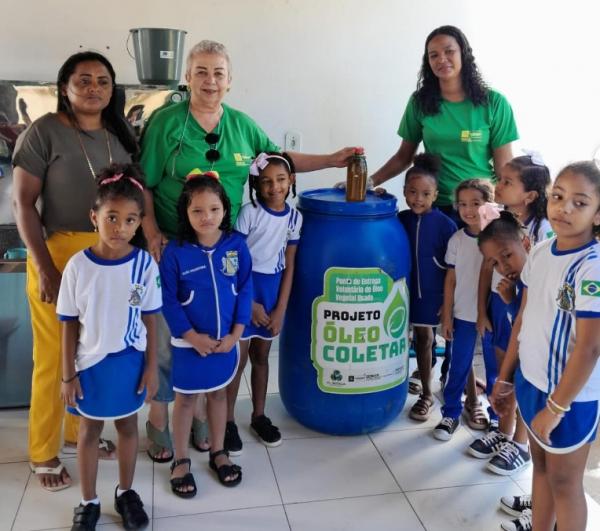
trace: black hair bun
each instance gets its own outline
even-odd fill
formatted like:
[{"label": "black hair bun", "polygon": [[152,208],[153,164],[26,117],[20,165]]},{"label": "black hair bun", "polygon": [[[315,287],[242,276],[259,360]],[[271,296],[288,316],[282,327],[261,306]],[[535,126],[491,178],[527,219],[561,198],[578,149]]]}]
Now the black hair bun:
[{"label": "black hair bun", "polygon": [[436,176],[441,168],[441,159],[436,155],[428,153],[420,153],[414,157],[413,162],[413,167],[417,170],[421,170],[426,173]]},{"label": "black hair bun", "polygon": [[502,210],[500,213],[500,219],[507,222],[514,224],[520,228],[521,224],[517,217],[516,217],[514,213],[508,210]]}]

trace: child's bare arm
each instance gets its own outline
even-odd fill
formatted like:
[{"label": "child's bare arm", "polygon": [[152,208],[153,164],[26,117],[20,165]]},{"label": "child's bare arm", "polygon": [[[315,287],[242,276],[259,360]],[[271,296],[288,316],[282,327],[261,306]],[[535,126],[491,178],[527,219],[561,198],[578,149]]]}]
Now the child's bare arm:
[{"label": "child's bare arm", "polygon": [[490,398],[490,402],[497,413],[501,416],[512,413],[512,409],[514,405],[513,397],[508,397],[503,391],[503,382],[512,382],[518,362],[518,355],[519,345],[518,338],[522,324],[522,318],[527,300],[527,289],[524,287],[520,309],[513,325],[509,342],[504,359],[500,368],[499,373]]},{"label": "child's bare arm", "polygon": [[286,266],[283,273],[277,303],[270,316],[271,321],[268,327],[272,334],[276,335],[280,332],[287,307],[291,291],[295,265],[295,260],[297,245],[287,245],[285,253],[285,262]]},{"label": "child's bare arm", "polygon": [[77,404],[77,398],[82,399],[83,395],[81,389],[75,366],[75,359],[79,334],[80,324],[78,319],[61,321],[62,372],[61,396],[66,406],[75,407]]},{"label": "child's bare arm", "polygon": [[456,276],[454,268],[449,268],[446,273],[444,284],[444,293],[441,319],[442,331],[443,336],[448,340],[452,340],[453,327],[452,322],[453,318],[454,292],[456,284]]},{"label": "child's bare arm", "polygon": [[149,402],[154,396],[158,389],[157,347],[156,318],[156,314],[152,313],[148,314],[142,314],[142,320],[146,328],[147,334],[147,341],[145,365],[144,373],[138,389],[138,393],[142,393],[145,387],[147,392],[145,401]]},{"label": "child's bare arm", "polygon": [[477,322],[476,327],[482,338],[486,331],[492,331],[492,326],[487,313],[487,303],[491,287],[493,271],[492,263],[486,260],[483,260],[481,265],[478,285],[477,308]]}]

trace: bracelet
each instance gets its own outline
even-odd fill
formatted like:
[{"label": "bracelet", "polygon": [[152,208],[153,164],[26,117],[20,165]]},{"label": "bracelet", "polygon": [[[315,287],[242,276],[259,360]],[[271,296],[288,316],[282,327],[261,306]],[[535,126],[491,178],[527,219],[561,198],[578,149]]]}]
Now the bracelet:
[{"label": "bracelet", "polygon": [[547,409],[555,416],[562,418],[564,417],[564,413],[558,412],[552,408],[549,402],[547,402],[546,405]]},{"label": "bracelet", "polygon": [[514,383],[506,381],[507,380],[495,380],[499,383],[507,385],[514,386]]},{"label": "bracelet", "polygon": [[570,411],[572,407],[565,408],[556,403],[549,394],[547,401],[556,409],[561,412],[565,413]]},{"label": "bracelet", "polygon": [[71,382],[78,377],[78,373],[74,373],[76,374],[70,378],[66,379],[66,380],[61,378],[62,383],[69,383]]}]

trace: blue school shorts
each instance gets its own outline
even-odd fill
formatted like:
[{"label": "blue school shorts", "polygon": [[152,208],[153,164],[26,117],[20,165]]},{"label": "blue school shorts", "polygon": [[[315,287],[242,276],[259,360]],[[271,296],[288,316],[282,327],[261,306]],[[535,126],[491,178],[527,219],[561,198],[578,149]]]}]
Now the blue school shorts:
[{"label": "blue school shorts", "polygon": [[114,420],[127,417],[135,413],[143,407],[146,394],[146,389],[140,395],[137,392],[143,373],[145,365],[144,353],[131,347],[129,347],[119,352],[109,354],[98,363],[84,370],[79,372],[79,380],[83,395],[83,399],[77,399],[77,408],[66,408],[70,413],[92,419],[103,420]]},{"label": "blue school shorts", "polygon": [[556,428],[551,432],[550,437],[552,443],[550,446],[540,441],[531,429],[531,423],[536,414],[546,407],[548,395],[527,381],[518,367],[514,380],[516,397],[520,413],[527,427],[529,434],[542,448],[548,452],[557,454],[570,453],[595,440],[600,416],[599,401],[575,402],[571,403],[571,410],[565,414]]},{"label": "blue school shorts", "polygon": [[[259,273],[252,271],[253,293],[253,302],[262,304],[268,314],[274,309],[277,303],[282,276],[282,272],[270,274]],[[255,326],[252,322],[244,328],[241,339],[246,340],[255,337],[270,340],[275,337],[271,333],[266,327],[260,326]]]},{"label": "blue school shorts", "polygon": [[237,344],[227,353],[213,353],[203,357],[193,348],[172,346],[172,378],[174,391],[185,394],[194,394],[215,391],[228,385],[235,376],[239,362],[239,353]]},{"label": "blue school shorts", "polygon": [[498,293],[492,292],[488,304],[488,312],[492,326],[492,340],[493,346],[505,351],[507,350],[512,328],[511,324],[508,318],[507,306]]},{"label": "blue school shorts", "polygon": [[434,295],[427,299],[419,298],[416,296],[410,298],[410,322],[413,326],[436,327],[440,325],[440,311],[443,301],[443,297],[441,294],[439,297]]}]

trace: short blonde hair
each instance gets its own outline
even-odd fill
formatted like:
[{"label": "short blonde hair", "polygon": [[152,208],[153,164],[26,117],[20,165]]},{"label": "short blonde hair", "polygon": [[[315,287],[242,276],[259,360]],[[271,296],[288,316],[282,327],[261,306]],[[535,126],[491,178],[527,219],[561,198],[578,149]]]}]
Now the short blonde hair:
[{"label": "short blonde hair", "polygon": [[193,46],[188,53],[186,61],[186,74],[190,74],[193,57],[199,54],[213,54],[222,56],[226,59],[229,77],[231,77],[231,60],[227,48],[222,44],[218,42],[210,40],[202,40]]}]

